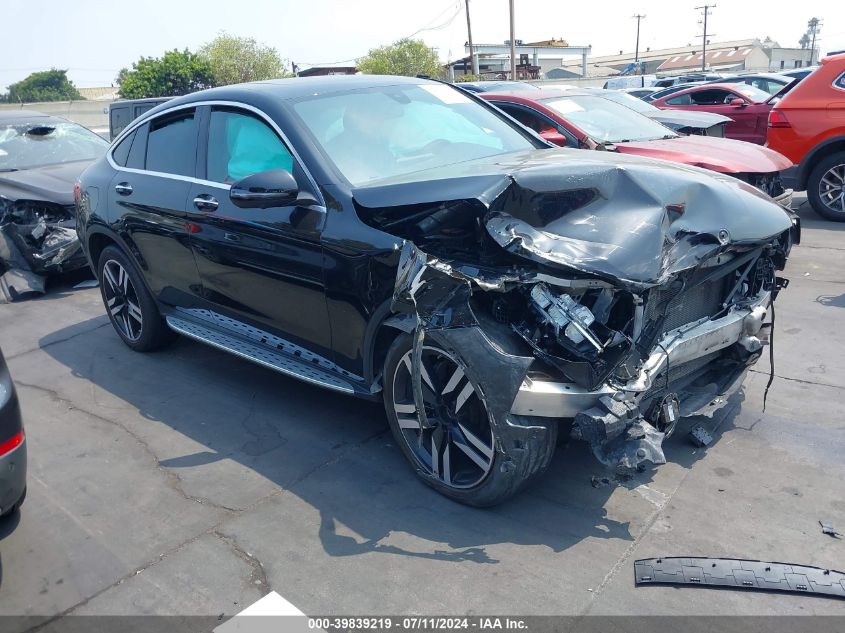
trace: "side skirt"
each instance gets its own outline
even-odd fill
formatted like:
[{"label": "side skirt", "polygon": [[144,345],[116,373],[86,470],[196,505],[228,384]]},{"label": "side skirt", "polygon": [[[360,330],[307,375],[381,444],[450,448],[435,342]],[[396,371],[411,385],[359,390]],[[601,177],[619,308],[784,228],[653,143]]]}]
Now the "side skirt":
[{"label": "side skirt", "polygon": [[[200,318],[186,311],[178,310],[166,316],[166,322],[171,329],[180,334],[294,378],[322,387],[343,393],[372,398],[371,394],[355,383],[355,376],[349,373],[349,379],[330,370],[324,365],[331,365],[330,361],[317,356],[267,333],[259,340],[254,341],[238,332],[222,327],[213,321],[214,314],[203,310]],[[269,345],[268,341],[276,344],[274,348]],[[294,353],[287,353],[290,348]]]}]

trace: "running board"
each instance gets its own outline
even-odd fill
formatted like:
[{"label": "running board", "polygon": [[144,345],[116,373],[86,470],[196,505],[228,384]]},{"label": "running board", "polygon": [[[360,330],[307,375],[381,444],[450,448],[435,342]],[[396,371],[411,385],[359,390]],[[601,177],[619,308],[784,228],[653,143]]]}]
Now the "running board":
[{"label": "running board", "polygon": [[170,328],[180,334],[294,378],[329,389],[349,394],[355,394],[358,390],[350,383],[315,366],[244,340],[238,336],[222,332],[195,321],[169,314],[165,319]]}]

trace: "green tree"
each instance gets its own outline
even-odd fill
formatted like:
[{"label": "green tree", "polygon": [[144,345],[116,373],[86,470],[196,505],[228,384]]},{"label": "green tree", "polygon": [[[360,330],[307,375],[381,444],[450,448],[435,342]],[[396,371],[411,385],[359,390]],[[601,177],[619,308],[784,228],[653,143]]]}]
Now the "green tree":
[{"label": "green tree", "polygon": [[32,73],[26,78],[9,86],[8,102],[26,103],[52,101],[81,100],[81,96],[73,84],[67,77],[66,70],[51,69],[51,70]]},{"label": "green tree", "polygon": [[145,57],[134,63],[131,70],[122,69],[117,77],[120,97],[130,99],[166,96],[177,96],[215,86],[209,61],[186,49],[183,51],[174,50],[165,52],[161,58]]},{"label": "green tree", "polygon": [[209,63],[214,81],[216,85],[225,85],[293,76],[287,71],[288,61],[281,59],[275,48],[259,43],[255,39],[233,36],[222,31],[215,39],[207,43],[198,51],[198,55]]},{"label": "green tree", "polygon": [[443,74],[442,66],[435,51],[422,41],[405,38],[389,45],[370,50],[367,55],[357,61],[357,66],[360,71],[366,74],[399,75],[411,76],[424,75],[437,78]]}]

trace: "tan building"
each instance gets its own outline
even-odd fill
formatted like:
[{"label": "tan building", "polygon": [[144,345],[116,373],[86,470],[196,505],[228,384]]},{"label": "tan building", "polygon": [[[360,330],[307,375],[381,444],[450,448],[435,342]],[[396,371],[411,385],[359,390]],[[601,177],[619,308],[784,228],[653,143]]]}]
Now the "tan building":
[{"label": "tan building", "polygon": [[[733,72],[768,71],[774,72],[811,65],[810,49],[780,47],[777,42],[767,39],[762,41],[757,38],[724,42],[712,42],[708,44],[704,66],[707,71]],[[682,47],[640,51],[639,60],[645,64],[645,74],[674,75],[702,70],[702,52],[700,42]],[[617,55],[596,56],[587,59],[587,77],[605,77],[619,74],[635,61],[633,52],[627,53],[621,52]],[[558,79],[583,77],[581,65],[573,60],[562,60],[560,67],[543,69],[547,78]]]}]

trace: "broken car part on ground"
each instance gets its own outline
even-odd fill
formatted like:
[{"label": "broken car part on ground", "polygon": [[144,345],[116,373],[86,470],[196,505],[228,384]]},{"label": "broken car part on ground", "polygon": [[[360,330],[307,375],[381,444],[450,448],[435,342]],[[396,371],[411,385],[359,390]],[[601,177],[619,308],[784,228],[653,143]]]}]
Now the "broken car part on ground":
[{"label": "broken car part on ground", "polygon": [[[572,436],[589,442],[596,457],[608,467],[637,468],[645,462],[663,463],[662,439],[671,434],[679,417],[711,412],[720,407],[760,356],[767,334],[766,318],[770,303],[786,282],[777,276],[797,234],[797,224],[779,207],[747,185],[688,171],[606,161],[562,165],[564,159],[529,157],[522,164],[495,175],[468,175],[413,194],[402,184],[362,191],[355,197],[368,221],[406,237],[395,295],[395,308],[412,316],[416,336],[413,359],[431,335],[446,343],[464,363],[463,369],[477,386],[491,418],[500,420],[500,442],[527,442],[536,431],[529,424],[513,423],[513,417],[573,419]],[[416,411],[427,410],[422,375],[414,372]],[[377,204],[393,188],[392,198],[414,200],[413,204],[384,208]]]},{"label": "broken car part on ground", "polygon": [[644,559],[635,561],[635,581],[636,585],[658,584],[693,585],[713,587],[726,587],[749,590],[780,591],[818,595],[845,599],[845,572],[811,566],[726,558],[678,557],[668,558]]}]

